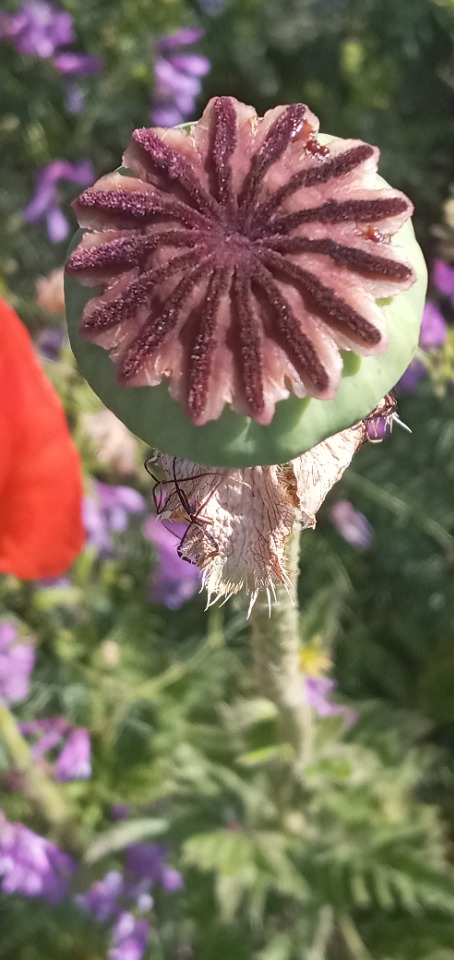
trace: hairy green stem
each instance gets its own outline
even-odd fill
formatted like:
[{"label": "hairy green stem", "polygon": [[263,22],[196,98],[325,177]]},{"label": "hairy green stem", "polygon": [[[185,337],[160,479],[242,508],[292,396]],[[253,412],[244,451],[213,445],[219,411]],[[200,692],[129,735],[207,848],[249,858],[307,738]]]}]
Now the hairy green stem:
[{"label": "hairy green stem", "polygon": [[310,710],[304,698],[300,668],[300,646],[298,594],[300,527],[297,523],[286,546],[286,566],[290,580],[288,588],[281,584],[276,587],[276,600],[270,611],[266,598],[259,596],[251,615],[251,635],[252,651],[257,683],[261,693],[276,704],[279,714],[282,733],[293,747],[298,758],[307,763],[312,751],[312,723]]}]

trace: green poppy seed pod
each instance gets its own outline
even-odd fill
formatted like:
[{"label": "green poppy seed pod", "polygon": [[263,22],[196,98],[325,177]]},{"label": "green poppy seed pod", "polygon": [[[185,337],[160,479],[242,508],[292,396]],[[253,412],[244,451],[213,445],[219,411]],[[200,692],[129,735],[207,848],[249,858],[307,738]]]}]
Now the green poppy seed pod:
[{"label": "green poppy seed pod", "polygon": [[335,139],[318,134],[318,118],[303,104],[278,107],[259,119],[253,109],[227,96],[211,99],[200,121],[184,128],[136,130],[123,160],[124,169],[102,178],[73,204],[83,232],[76,236],[67,264],[67,314],[71,342],[81,371],[105,404],[136,434],[162,453],[218,467],[243,467],[287,462],[366,416],[401,377],[416,351],[426,289],[426,268],[410,222],[412,204],[402,193],[389,187],[377,173],[379,150],[360,141]]}]

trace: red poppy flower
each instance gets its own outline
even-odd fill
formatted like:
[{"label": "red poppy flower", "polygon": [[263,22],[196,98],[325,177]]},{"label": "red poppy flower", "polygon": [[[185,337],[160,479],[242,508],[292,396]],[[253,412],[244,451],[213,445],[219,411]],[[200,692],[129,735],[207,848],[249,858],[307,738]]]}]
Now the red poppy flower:
[{"label": "red poppy flower", "polygon": [[85,536],[81,516],[82,489],[80,459],[69,432],[59,397],[41,369],[27,331],[11,307],[0,297],[0,573],[9,573],[26,580],[57,576],[67,568],[81,549]]}]

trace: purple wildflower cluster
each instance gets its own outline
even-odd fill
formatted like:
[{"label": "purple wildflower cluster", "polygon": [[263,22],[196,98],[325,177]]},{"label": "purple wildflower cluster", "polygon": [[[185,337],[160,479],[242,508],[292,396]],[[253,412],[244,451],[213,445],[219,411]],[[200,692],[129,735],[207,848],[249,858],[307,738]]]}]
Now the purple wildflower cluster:
[{"label": "purple wildflower cluster", "polygon": [[[178,893],[183,887],[182,875],[166,863],[168,849],[164,844],[133,844],[127,851],[125,871],[111,870],[102,879],[95,881],[86,893],[75,895],[74,900],[79,909],[91,915],[98,924],[111,924],[108,960],[141,960],[148,946],[150,923],[143,915],[149,915],[154,903],[151,891],[157,884],[167,893]],[[77,872],[77,863],[52,842],[37,834],[22,823],[10,823],[0,810],[0,888],[3,893],[43,899],[50,904],[55,904],[70,896],[70,884]]]},{"label": "purple wildflower cluster", "polygon": [[160,885],[165,892],[179,892],[183,886],[183,880],[181,874],[167,864],[168,848],[166,844],[136,843],[129,846],[126,858],[126,866],[129,873],[136,877],[149,881],[151,885]]},{"label": "purple wildflower cluster", "polygon": [[73,18],[69,13],[58,8],[45,0],[25,0],[16,14],[0,13],[0,39],[9,39],[18,53],[51,60],[54,65],[61,73],[76,76],[88,75],[98,72],[101,66],[100,58],[65,49],[75,41]]},{"label": "purple wildflower cluster", "polygon": [[128,486],[110,486],[99,481],[95,480],[93,486],[93,496],[85,498],[83,510],[83,518],[89,544],[93,545],[100,554],[108,555],[112,552],[114,535],[124,533],[127,528],[131,516],[146,512],[146,502],[139,492]]},{"label": "purple wildflower cluster", "polygon": [[138,920],[132,913],[124,912],[120,916],[116,922],[113,932],[112,941],[108,956],[108,960],[141,960],[147,948],[149,931],[149,927],[146,921]]},{"label": "purple wildflower cluster", "polygon": [[92,183],[95,178],[93,167],[90,160],[74,163],[64,160],[54,160],[38,172],[34,196],[23,212],[24,221],[28,223],[45,220],[48,233],[52,242],[60,242],[68,236],[70,228],[68,221],[62,211],[59,203],[58,188],[60,180],[66,180],[81,186],[86,186]]},{"label": "purple wildflower cluster", "polygon": [[210,60],[199,54],[180,51],[203,39],[204,31],[199,28],[185,28],[159,39],[157,46],[158,57],[154,66],[155,85],[150,117],[156,126],[170,127],[175,126],[192,117],[195,110],[195,102],[202,89],[201,79],[210,71]]},{"label": "purple wildflower cluster", "polygon": [[4,894],[19,894],[26,897],[40,897],[50,904],[58,903],[67,896],[69,880],[76,870],[75,862],[52,842],[40,836],[21,823],[9,823],[0,810],[0,877],[1,889]]},{"label": "purple wildflower cluster", "polygon": [[20,728],[22,734],[32,740],[32,758],[37,763],[41,763],[56,747],[62,747],[56,759],[54,770],[56,780],[63,782],[77,780],[85,780],[91,778],[91,744],[89,731],[85,728],[72,728],[64,717],[58,716],[21,723]]},{"label": "purple wildflower cluster", "polygon": [[[166,844],[136,843],[127,847],[123,872],[111,870],[100,880],[94,882],[87,892],[75,896],[75,904],[99,923],[111,924],[108,960],[142,960],[148,945],[150,929],[149,919],[143,919],[154,906],[152,891],[157,885],[168,893],[175,893],[183,889],[182,875],[167,862],[168,850]],[[38,834],[22,823],[9,821],[0,809],[0,889],[2,893],[42,899],[49,904],[56,904],[71,896],[70,885],[77,875],[78,864],[53,842]],[[63,744],[54,765],[54,776],[59,782],[91,777],[90,736],[85,728],[72,728],[63,716],[20,723],[21,733],[32,741],[32,757],[37,764],[45,762],[50,751]],[[4,621],[0,626],[0,702],[10,703],[24,698],[28,693],[35,652],[32,648],[18,642],[16,625]]]},{"label": "purple wildflower cluster", "polygon": [[[161,603],[171,610],[178,609],[193,596],[200,584],[201,576],[197,567],[179,558],[177,554],[176,547],[186,528],[184,524],[172,524],[172,530],[154,516],[149,516],[142,525],[145,538],[153,542],[158,554],[158,562],[152,574],[150,586],[150,599],[156,603]],[[140,493],[130,486],[110,486],[98,481],[94,481],[92,497],[85,497],[83,515],[88,541],[100,555],[108,555],[113,553],[115,535],[126,532],[131,516],[145,513],[147,507],[146,502]]]},{"label": "purple wildflower cluster", "polygon": [[[103,879],[94,882],[88,891],[75,896],[75,904],[99,923],[111,923],[108,960],[142,960],[148,945],[150,926],[149,920],[142,918],[153,908],[152,888],[159,886],[168,893],[179,892],[183,886],[182,875],[167,862],[168,848],[165,844],[136,843],[127,848],[123,873],[117,870],[110,870]],[[38,834],[22,823],[9,821],[0,809],[0,889],[2,893],[42,899],[49,904],[56,904],[71,896],[70,885],[77,872],[77,863],[53,842]],[[20,723],[21,733],[32,741],[32,758],[38,765],[47,762],[50,751],[61,747],[54,765],[54,776],[57,781],[80,780],[91,777],[90,740],[88,729],[71,727],[65,718],[60,716]],[[34,661],[33,648],[19,642],[16,624],[3,621],[0,625],[0,702],[11,703],[27,697]],[[125,508],[125,497],[107,497],[106,507],[112,511]],[[116,524],[122,522],[117,515]]]},{"label": "purple wildflower cluster", "polygon": [[4,620],[0,625],[0,703],[8,705],[23,700],[28,696],[31,676],[35,660],[35,652],[32,646],[18,641],[18,630],[15,624]]},{"label": "purple wildflower cluster", "polygon": [[[444,315],[437,304],[428,299],[425,306],[420,333],[419,345],[421,353],[428,354],[442,347],[446,340],[448,331],[448,326]],[[443,261],[435,260],[432,278],[434,288],[442,298],[448,299],[454,306],[454,268]],[[421,354],[414,359],[401,378],[398,385],[399,390],[403,392],[412,392],[427,374],[427,367]]]},{"label": "purple wildflower cluster", "polygon": [[[50,60],[56,69],[66,77],[78,78],[96,73],[101,69],[101,61],[99,57],[67,49],[75,40],[73,18],[69,13],[44,0],[25,0],[16,14],[0,13],[0,39],[9,40],[18,53]],[[51,242],[60,242],[69,235],[69,225],[59,205],[57,188],[60,180],[65,179],[82,186],[88,186],[96,178],[90,161],[75,163],[63,160],[55,160],[37,173],[35,195],[24,211],[25,223],[45,219]],[[83,105],[83,91],[78,84],[69,83],[66,88],[66,101],[68,112],[79,112]]]},{"label": "purple wildflower cluster", "polygon": [[183,879],[180,873],[167,864],[168,847],[162,844],[135,843],[126,850],[125,869],[123,873],[117,870],[109,871],[102,879],[95,881],[87,892],[76,896],[76,902],[80,909],[88,913],[99,923],[112,923],[110,948],[108,955],[109,960],[141,960],[147,947],[149,935],[149,922],[136,916],[148,914],[154,903],[151,891],[155,886],[159,886],[167,893],[179,892],[183,886]]},{"label": "purple wildflower cluster", "polygon": [[184,533],[186,528],[184,524],[172,523],[172,530],[168,529],[163,522],[154,517],[149,517],[144,525],[144,535],[153,542],[158,554],[158,563],[152,575],[150,587],[150,598],[153,602],[162,603],[168,608],[174,610],[178,609],[188,600],[192,597],[200,585],[202,575],[196,566],[185,561],[177,555],[176,548]]},{"label": "purple wildflower cluster", "polygon": [[[55,764],[55,779],[62,781],[88,779],[91,775],[91,749],[89,732],[84,728],[71,728],[68,722],[62,717],[55,717],[20,723],[21,734],[33,739],[32,756],[34,761],[40,763],[48,753],[63,742],[63,746]],[[35,661],[35,651],[31,645],[18,642],[18,627],[12,622],[5,621],[0,623],[0,704],[10,705],[26,698],[29,692],[31,677]]]}]

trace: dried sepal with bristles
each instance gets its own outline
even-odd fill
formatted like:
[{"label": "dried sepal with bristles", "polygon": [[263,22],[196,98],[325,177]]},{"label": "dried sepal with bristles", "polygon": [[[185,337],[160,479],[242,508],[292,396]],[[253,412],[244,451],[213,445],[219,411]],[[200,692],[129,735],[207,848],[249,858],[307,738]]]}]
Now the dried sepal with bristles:
[{"label": "dried sepal with bristles", "polygon": [[102,178],[73,204],[86,236],[69,258],[67,270],[82,283],[101,288],[86,305],[80,333],[85,338],[109,350],[121,386],[156,385],[167,379],[170,391],[196,426],[219,417],[226,405],[264,425],[271,423],[277,402],[291,394],[327,399],[335,396],[342,370],[341,349],[367,356],[387,350],[386,324],[377,299],[392,296],[414,283],[414,272],[390,238],[412,214],[412,205],[401,192],[385,187],[377,174],[379,150],[359,141],[334,139],[327,147],[318,142],[318,118],[303,104],[278,107],[259,119],[253,109],[228,96],[211,99],[200,121],[187,134],[181,129],[136,129],[123,161],[132,176],[115,173]]},{"label": "dried sepal with bristles", "polygon": [[296,522],[309,529],[315,526],[317,513],[331,488],[341,477],[367,436],[367,422],[362,422],[324,441],[300,457],[284,465],[238,469],[211,469],[183,460],[156,453],[148,468],[155,478],[155,499],[161,505],[158,511],[165,520],[186,521],[189,525],[180,549],[183,556],[201,568],[208,597],[229,597],[243,589],[254,599],[262,589],[272,595],[276,582],[286,583],[285,546]]}]

